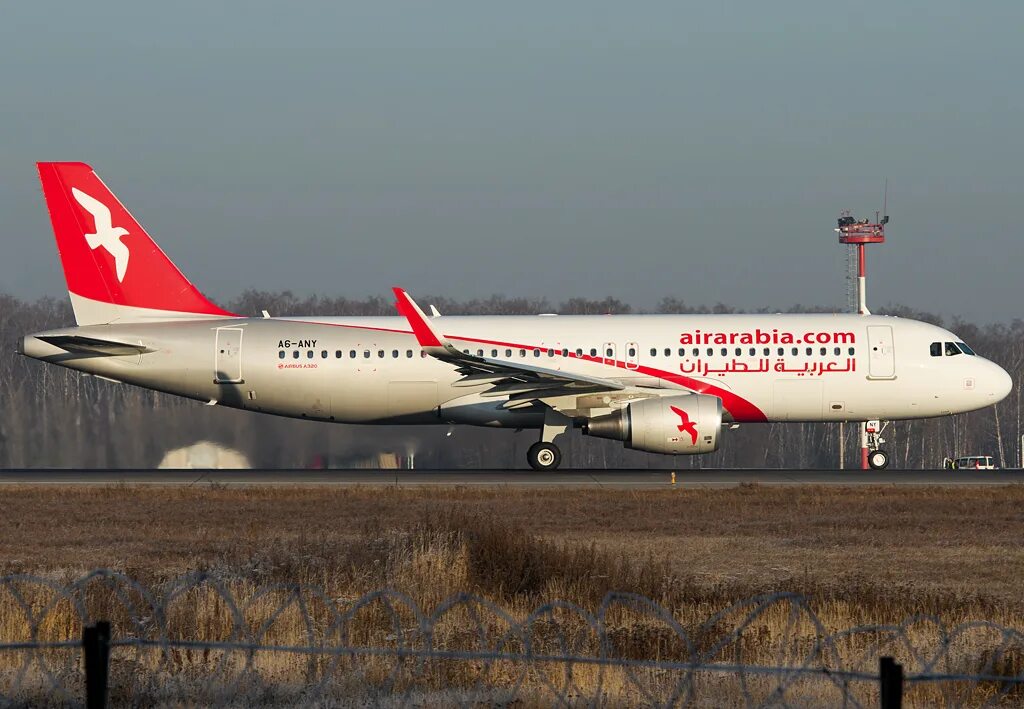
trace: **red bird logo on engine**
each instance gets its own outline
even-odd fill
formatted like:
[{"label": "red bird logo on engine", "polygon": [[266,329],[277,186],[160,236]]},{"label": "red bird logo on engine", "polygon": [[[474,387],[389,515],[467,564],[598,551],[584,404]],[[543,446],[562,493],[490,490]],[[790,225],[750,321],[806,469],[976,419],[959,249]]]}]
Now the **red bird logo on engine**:
[{"label": "red bird logo on engine", "polygon": [[695,421],[691,421],[687,412],[674,406],[670,406],[670,409],[681,418],[681,422],[677,427],[679,432],[686,432],[690,434],[692,440],[692,444],[696,446],[698,434]]}]

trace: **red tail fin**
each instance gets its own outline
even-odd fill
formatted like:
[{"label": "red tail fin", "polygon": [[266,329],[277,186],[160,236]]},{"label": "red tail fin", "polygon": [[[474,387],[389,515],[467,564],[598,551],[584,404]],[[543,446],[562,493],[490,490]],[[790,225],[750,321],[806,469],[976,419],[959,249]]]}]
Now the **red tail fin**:
[{"label": "red tail fin", "polygon": [[211,303],[187,280],[88,165],[81,163],[38,163],[39,172],[76,318],[79,325],[189,317],[231,316],[232,314]]}]

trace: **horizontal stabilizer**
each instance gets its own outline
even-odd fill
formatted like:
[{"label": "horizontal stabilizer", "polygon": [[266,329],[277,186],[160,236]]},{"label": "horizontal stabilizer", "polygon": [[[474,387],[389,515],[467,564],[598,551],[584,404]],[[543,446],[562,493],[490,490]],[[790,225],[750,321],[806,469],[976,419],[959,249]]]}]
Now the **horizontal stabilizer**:
[{"label": "horizontal stabilizer", "polygon": [[85,352],[110,356],[129,355],[137,355],[154,351],[154,350],[143,345],[76,335],[43,335],[36,338],[70,352]]}]

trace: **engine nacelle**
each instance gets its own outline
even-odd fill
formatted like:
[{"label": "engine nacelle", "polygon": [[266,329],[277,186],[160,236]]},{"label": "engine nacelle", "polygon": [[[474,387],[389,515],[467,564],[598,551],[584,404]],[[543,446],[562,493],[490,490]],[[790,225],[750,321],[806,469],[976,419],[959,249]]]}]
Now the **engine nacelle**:
[{"label": "engine nacelle", "polygon": [[712,452],[718,449],[718,438],[722,421],[722,401],[717,397],[699,394],[648,398],[633,402],[614,413],[590,419],[583,429],[585,435],[624,441],[627,448],[665,454],[692,454]]}]

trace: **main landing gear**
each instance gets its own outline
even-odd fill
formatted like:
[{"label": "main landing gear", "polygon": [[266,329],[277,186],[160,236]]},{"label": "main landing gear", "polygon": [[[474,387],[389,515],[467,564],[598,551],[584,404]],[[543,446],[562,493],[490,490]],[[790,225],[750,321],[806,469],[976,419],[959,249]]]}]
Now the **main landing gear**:
[{"label": "main landing gear", "polygon": [[882,421],[869,421],[861,424],[862,468],[866,469],[883,470],[889,465],[889,454],[879,448],[885,441],[880,434],[885,425]]},{"label": "main landing gear", "polygon": [[557,469],[561,461],[561,453],[559,448],[553,443],[539,441],[530,446],[527,453],[528,462],[533,469],[539,471],[544,471]]},{"label": "main landing gear", "polygon": [[572,427],[572,419],[548,407],[545,412],[544,422],[541,434],[541,440],[534,444],[528,449],[527,458],[529,464],[535,471],[550,471],[558,468],[562,459],[561,451],[554,441],[556,437],[561,435]]}]

